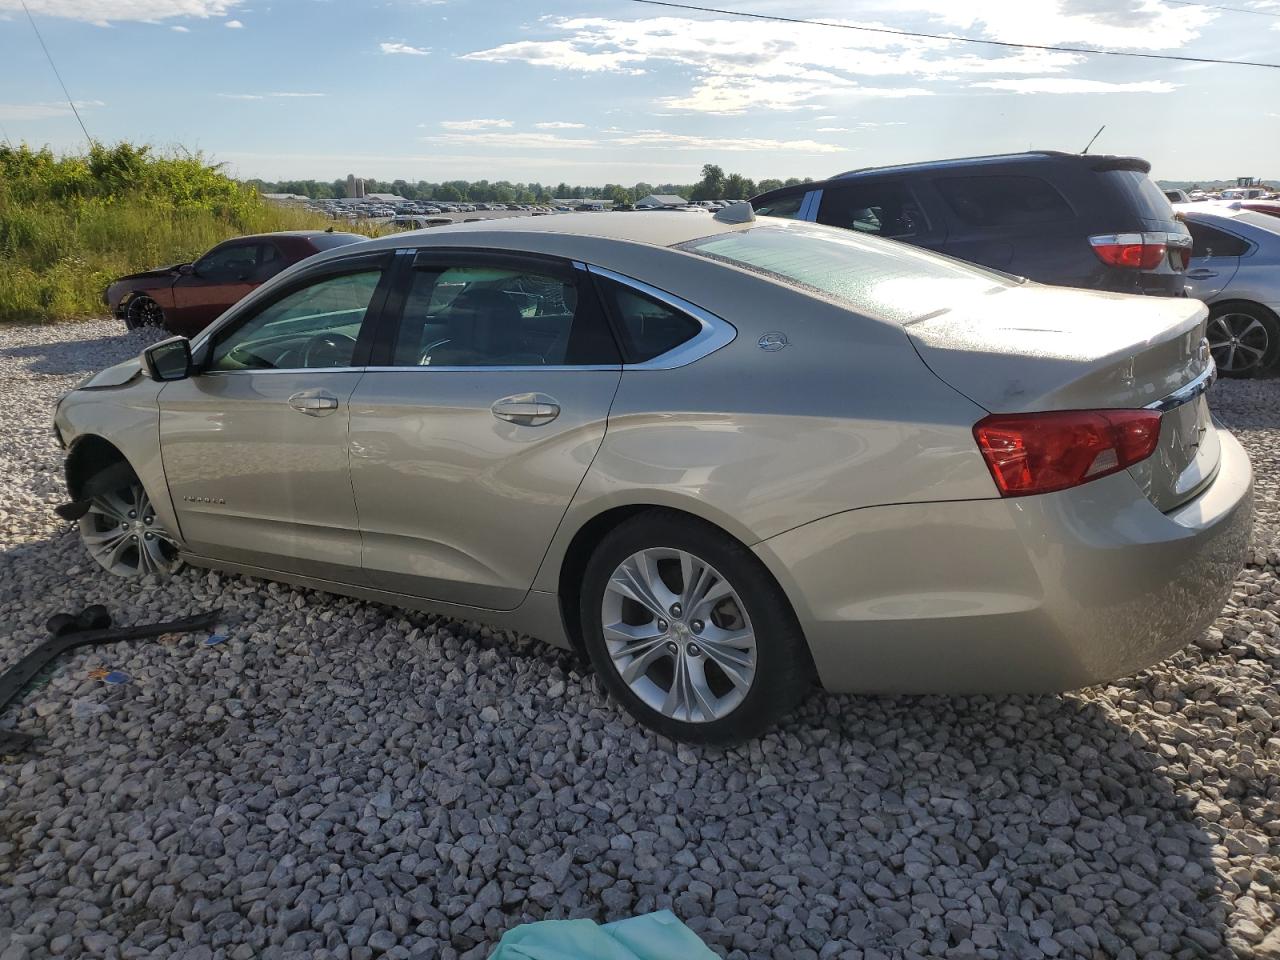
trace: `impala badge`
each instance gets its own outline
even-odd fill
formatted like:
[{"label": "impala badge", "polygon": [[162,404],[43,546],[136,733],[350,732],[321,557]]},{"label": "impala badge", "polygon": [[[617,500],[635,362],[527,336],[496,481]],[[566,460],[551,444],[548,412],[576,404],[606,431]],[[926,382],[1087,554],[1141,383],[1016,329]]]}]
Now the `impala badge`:
[{"label": "impala badge", "polygon": [[763,350],[767,352],[776,352],[781,350],[788,346],[789,342],[787,337],[784,333],[775,331],[763,334],[758,341],[758,346]]}]

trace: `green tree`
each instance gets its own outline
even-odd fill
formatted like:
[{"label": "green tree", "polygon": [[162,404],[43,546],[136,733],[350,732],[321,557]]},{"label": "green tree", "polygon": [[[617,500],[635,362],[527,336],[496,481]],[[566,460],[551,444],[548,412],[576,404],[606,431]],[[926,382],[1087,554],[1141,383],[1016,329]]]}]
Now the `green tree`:
[{"label": "green tree", "polygon": [[722,196],[725,185],[725,175],[723,170],[720,166],[713,164],[705,164],[702,168],[702,179],[693,187],[689,199],[696,200],[717,199]]}]

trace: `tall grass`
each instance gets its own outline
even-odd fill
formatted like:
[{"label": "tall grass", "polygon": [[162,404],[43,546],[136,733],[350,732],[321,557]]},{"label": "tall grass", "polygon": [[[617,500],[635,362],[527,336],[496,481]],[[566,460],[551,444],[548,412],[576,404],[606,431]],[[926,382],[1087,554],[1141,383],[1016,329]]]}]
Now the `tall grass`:
[{"label": "tall grass", "polygon": [[46,321],[103,315],[102,293],[108,283],[120,275],[172,263],[190,261],[216,243],[236,235],[292,229],[322,229],[334,223],[304,211],[268,205],[253,188],[232,180],[197,154],[156,155],[148,148],[123,143],[110,147],[96,145],[82,156],[55,156],[51,151],[0,147],[0,321]]}]

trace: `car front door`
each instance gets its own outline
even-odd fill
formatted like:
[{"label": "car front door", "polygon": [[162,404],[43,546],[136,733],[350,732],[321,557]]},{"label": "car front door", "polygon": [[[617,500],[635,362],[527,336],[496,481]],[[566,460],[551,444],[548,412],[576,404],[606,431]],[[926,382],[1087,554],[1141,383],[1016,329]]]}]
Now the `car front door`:
[{"label": "car front door", "polygon": [[389,310],[370,365],[351,399],[350,457],[352,482],[363,542],[365,584],[382,590],[490,609],[514,609],[523,600],[565,511],[602,441],[609,409],[621,377],[620,357],[588,275],[562,260],[483,253],[442,254],[425,251],[406,255],[396,317]]},{"label": "car front door", "polygon": [[264,246],[259,242],[230,241],[214,248],[193,264],[189,271],[178,278],[173,285],[173,310],[167,324],[176,332],[193,335],[201,330],[260,283],[258,275]]},{"label": "car front door", "polygon": [[345,582],[359,579],[360,538],[348,466],[349,399],[360,378],[380,304],[385,299],[384,270],[391,254],[348,258],[322,265],[218,330],[196,352],[208,355],[197,375],[167,384],[160,394],[160,441],[165,472],[184,541],[193,554],[227,562]]}]

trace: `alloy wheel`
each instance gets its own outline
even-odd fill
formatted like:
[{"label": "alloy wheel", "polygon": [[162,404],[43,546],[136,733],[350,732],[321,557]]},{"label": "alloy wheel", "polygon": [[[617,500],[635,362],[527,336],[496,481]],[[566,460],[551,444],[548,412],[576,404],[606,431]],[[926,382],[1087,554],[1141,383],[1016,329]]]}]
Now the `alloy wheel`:
[{"label": "alloy wheel", "polygon": [[129,324],[130,328],[149,327],[159,327],[164,325],[164,316],[162,308],[153,300],[148,297],[140,297],[131,301],[127,309]]},{"label": "alloy wheel", "polygon": [[616,568],[606,585],[601,610],[604,642],[614,668],[633,693],[649,707],[672,719],[696,724],[725,718],[742,703],[755,678],[757,661],[756,640],[746,606],[732,584],[712,566],[688,551],[654,546],[631,555]]},{"label": "alloy wheel", "polygon": [[157,519],[152,505],[140,482],[136,481],[128,487],[92,498],[88,512],[80,520],[81,537],[89,553],[104,569],[118,576],[132,578],[155,574],[165,575],[174,572],[181,564],[178,545]]},{"label": "alloy wheel", "polygon": [[1261,364],[1271,345],[1269,332],[1262,322],[1249,313],[1223,313],[1211,319],[1208,325],[1207,332],[1211,353],[1219,370],[1228,374],[1238,374],[1254,369]]}]

